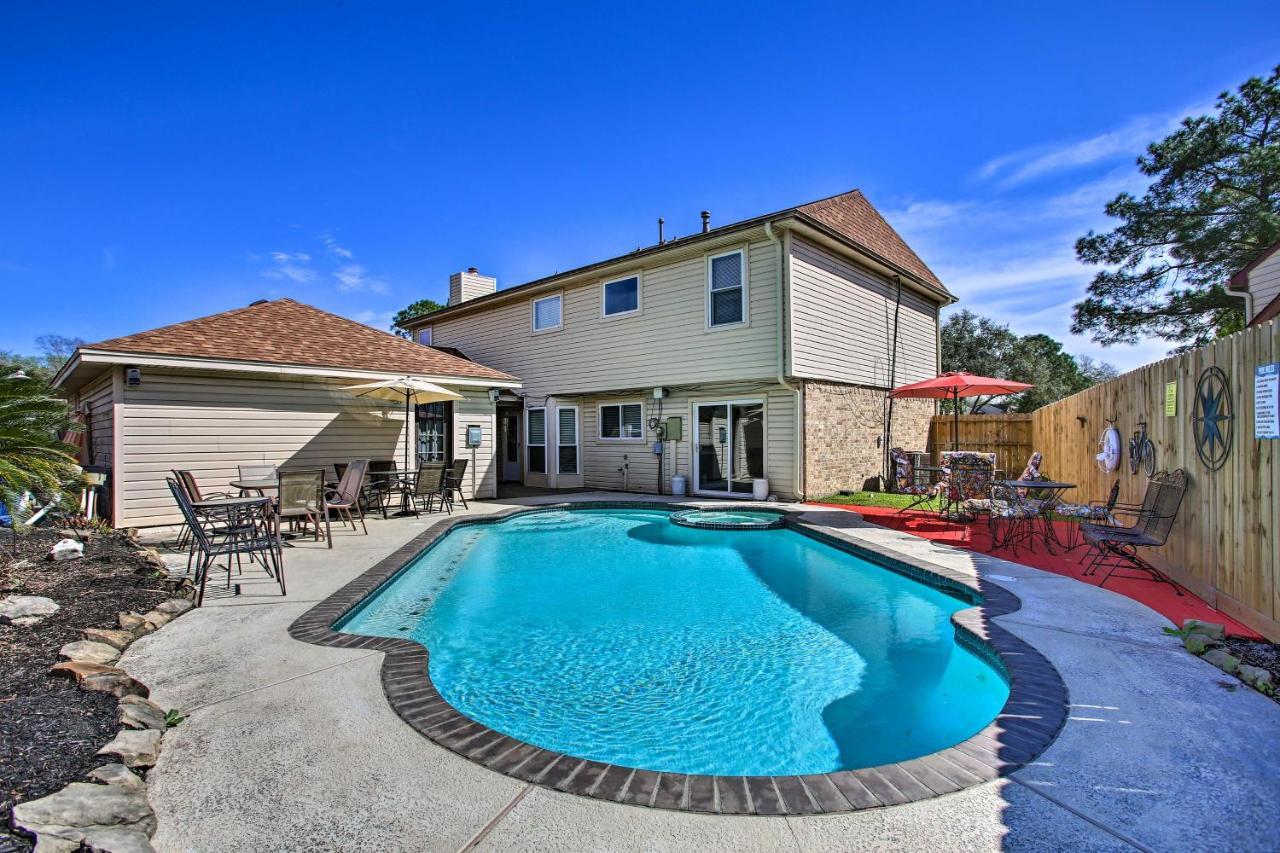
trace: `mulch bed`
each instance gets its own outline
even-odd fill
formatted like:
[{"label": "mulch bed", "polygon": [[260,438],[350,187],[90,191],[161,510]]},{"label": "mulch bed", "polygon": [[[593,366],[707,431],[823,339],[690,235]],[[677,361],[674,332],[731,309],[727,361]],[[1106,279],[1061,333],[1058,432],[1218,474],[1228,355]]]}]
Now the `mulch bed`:
[{"label": "mulch bed", "polygon": [[1273,682],[1277,687],[1276,693],[1271,697],[1280,704],[1280,644],[1229,636],[1225,640],[1226,648],[1232,655],[1240,659],[1242,663],[1268,670],[1272,674]]},{"label": "mulch bed", "polygon": [[37,531],[18,538],[15,557],[8,530],[0,531],[0,598],[10,594],[48,596],[62,608],[33,627],[0,624],[0,850],[24,848],[25,840],[6,835],[11,810],[16,803],[49,795],[72,781],[83,781],[87,772],[108,761],[94,753],[118,732],[117,699],[107,694],[81,691],[69,680],[50,678],[47,670],[59,661],[58,650],[66,643],[82,639],[83,627],[115,628],[119,611],[145,612],[172,595],[172,586],[119,534],[98,534],[86,537],[84,558],[60,563],[45,559],[51,545],[62,537],[54,531]]}]

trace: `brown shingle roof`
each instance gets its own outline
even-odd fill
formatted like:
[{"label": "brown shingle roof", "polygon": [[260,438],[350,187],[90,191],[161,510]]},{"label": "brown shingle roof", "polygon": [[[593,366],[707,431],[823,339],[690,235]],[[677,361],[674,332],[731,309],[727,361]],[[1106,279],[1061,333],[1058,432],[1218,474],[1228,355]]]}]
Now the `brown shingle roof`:
[{"label": "brown shingle roof", "polygon": [[939,279],[870,203],[860,190],[856,189],[836,196],[799,206],[796,210],[887,260],[923,281],[945,290]]},{"label": "brown shingle roof", "polygon": [[147,354],[298,365],[465,378],[515,380],[513,376],[466,359],[424,346],[285,297],[88,345],[85,349]]}]

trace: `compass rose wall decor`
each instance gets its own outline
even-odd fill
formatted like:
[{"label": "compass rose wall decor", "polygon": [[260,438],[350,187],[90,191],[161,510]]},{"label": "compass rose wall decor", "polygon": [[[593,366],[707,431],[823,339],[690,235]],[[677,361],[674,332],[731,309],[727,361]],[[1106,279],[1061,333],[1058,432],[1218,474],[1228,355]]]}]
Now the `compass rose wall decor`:
[{"label": "compass rose wall decor", "polygon": [[1197,453],[1202,463],[1211,471],[1221,469],[1230,454],[1233,435],[1234,413],[1232,397],[1226,374],[1219,367],[1214,366],[1204,369],[1198,380],[1192,410],[1193,427]]}]

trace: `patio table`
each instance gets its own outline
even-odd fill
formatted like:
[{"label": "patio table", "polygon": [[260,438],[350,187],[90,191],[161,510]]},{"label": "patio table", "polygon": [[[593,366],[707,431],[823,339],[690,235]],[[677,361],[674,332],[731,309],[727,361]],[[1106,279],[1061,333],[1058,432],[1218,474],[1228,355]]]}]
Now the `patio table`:
[{"label": "patio table", "polygon": [[232,487],[244,491],[253,491],[261,495],[267,490],[276,490],[278,486],[278,481],[274,478],[262,478],[260,479],[253,479],[233,480],[228,484]]},{"label": "patio table", "polygon": [[1040,525],[1039,535],[1048,553],[1055,554],[1053,543],[1070,551],[1070,546],[1059,540],[1053,527],[1052,516],[1053,509],[1060,501],[1062,496],[1066,491],[1076,488],[1076,484],[1047,480],[1006,480],[993,481],[995,485],[1027,491],[1029,497],[1039,501],[1039,508],[1037,515]]}]

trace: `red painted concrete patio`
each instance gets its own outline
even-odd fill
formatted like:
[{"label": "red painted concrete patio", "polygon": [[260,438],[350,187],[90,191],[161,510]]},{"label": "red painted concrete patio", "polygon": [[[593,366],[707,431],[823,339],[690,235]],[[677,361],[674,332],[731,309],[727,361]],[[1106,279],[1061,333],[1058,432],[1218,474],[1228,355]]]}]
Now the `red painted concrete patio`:
[{"label": "red painted concrete patio", "polygon": [[[1083,583],[1098,586],[1105,572],[1089,577],[1082,575],[1088,561],[1086,548],[1080,547],[1069,553],[1049,554],[1039,542],[1033,552],[1026,547],[990,549],[991,541],[985,519],[963,524],[941,520],[935,512],[912,510],[900,512],[894,508],[821,503],[816,505],[855,511],[869,522],[967,550],[984,553],[1014,562],[1073,578]],[[1185,589],[1180,597],[1169,585],[1135,577],[1125,577],[1126,571],[1120,568],[1104,587],[1144,604],[1180,626],[1185,619],[1192,618],[1223,624],[1229,634],[1258,638],[1256,633]],[[1070,522],[1057,522],[1061,538],[1066,540]]]}]

